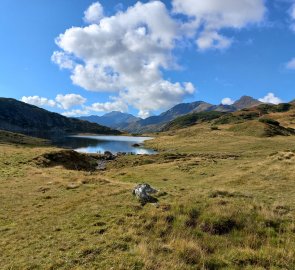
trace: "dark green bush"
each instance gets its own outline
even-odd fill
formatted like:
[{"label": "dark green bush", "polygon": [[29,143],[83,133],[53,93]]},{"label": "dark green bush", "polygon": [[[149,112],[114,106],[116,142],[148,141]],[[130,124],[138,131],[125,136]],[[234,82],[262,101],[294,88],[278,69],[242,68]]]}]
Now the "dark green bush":
[{"label": "dark green bush", "polygon": [[264,123],[276,126],[280,126],[280,123],[278,121],[268,118],[262,118],[258,120],[262,123]]}]

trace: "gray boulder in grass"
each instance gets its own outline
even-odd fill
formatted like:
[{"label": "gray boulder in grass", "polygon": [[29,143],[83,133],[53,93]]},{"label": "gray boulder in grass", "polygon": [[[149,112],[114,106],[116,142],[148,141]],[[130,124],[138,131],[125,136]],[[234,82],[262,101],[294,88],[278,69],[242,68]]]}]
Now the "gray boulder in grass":
[{"label": "gray boulder in grass", "polygon": [[144,205],[148,203],[154,203],[158,202],[158,200],[149,194],[154,194],[158,192],[157,190],[153,188],[148,184],[144,183],[145,184],[140,184],[135,187],[133,191],[133,195],[135,195],[138,199],[142,205]]}]

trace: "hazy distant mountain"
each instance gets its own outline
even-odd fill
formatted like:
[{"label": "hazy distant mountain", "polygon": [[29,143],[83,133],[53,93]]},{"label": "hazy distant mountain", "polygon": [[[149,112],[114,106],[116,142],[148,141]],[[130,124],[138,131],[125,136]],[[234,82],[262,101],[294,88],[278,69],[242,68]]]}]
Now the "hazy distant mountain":
[{"label": "hazy distant mountain", "polygon": [[232,106],[236,108],[236,110],[240,110],[245,108],[249,108],[263,104],[260,101],[253,98],[249,96],[242,96],[240,99],[235,102]]},{"label": "hazy distant mountain", "polygon": [[123,130],[130,132],[136,133],[153,132],[160,131],[165,125],[167,123],[177,118],[177,117],[192,113],[205,112],[210,111],[227,112],[231,112],[236,110],[234,106],[220,105],[213,105],[203,101],[195,101],[197,102],[179,104],[164,112],[158,116],[152,116],[142,120],[132,123],[126,128]]},{"label": "hazy distant mountain", "polygon": [[102,125],[112,128],[119,129],[123,129],[129,125],[131,123],[141,120],[141,118],[136,117],[131,114],[123,113],[118,111],[114,111],[101,116],[95,116],[97,115],[79,117],[79,119],[84,120]]},{"label": "hazy distant mountain", "polygon": [[168,111],[164,112],[158,116],[152,116],[142,120],[138,121],[138,122],[141,126],[145,126],[157,124],[166,123],[174,119],[179,116],[187,114],[194,111],[204,111],[211,107],[212,105],[208,103],[201,101],[196,101],[198,102],[189,103],[185,103],[179,104],[175,106],[168,110]]},{"label": "hazy distant mountain", "polygon": [[133,122],[123,129],[128,132],[139,133],[155,132],[159,131],[169,122],[177,118],[177,117],[192,113],[207,112],[215,111],[220,112],[233,112],[244,108],[248,108],[256,106],[262,103],[261,102],[251,97],[247,96],[243,96],[237,101],[232,105],[213,105],[203,101],[199,101],[190,103],[185,103],[179,104],[168,110],[169,111],[164,112],[158,116],[152,116],[145,119],[140,120],[136,122]]},{"label": "hazy distant mountain", "polygon": [[85,133],[108,134],[120,134],[120,132],[97,124],[72,118],[68,118],[59,114],[50,112],[40,108],[14,99],[4,98],[0,98],[0,130],[4,130],[9,131],[27,134],[38,133],[45,133],[43,134],[52,133],[56,134],[77,133]]},{"label": "hazy distant mountain", "polygon": [[218,105],[214,105],[210,107],[206,110],[200,111],[201,112],[206,111],[210,111],[225,112],[232,112],[237,110],[234,106],[230,105],[225,105],[222,104]]}]

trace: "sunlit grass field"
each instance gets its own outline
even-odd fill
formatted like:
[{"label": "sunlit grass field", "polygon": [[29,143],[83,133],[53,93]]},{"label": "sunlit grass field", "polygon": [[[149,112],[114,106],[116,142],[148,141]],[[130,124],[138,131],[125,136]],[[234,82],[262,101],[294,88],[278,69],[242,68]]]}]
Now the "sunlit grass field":
[{"label": "sunlit grass field", "polygon": [[[0,144],[0,269],[186,269],[295,269],[295,136],[265,138],[246,135],[228,130],[229,126],[225,125],[213,131],[208,123],[161,134],[145,144],[160,151],[157,156],[122,156],[109,163],[106,170],[93,172],[67,170],[61,166],[44,168],[37,165],[31,160],[54,149],[48,146],[32,146],[35,142],[19,145],[12,142]],[[157,197],[159,201],[158,205],[148,204],[142,207],[132,194],[132,188],[143,181],[159,190]]]}]

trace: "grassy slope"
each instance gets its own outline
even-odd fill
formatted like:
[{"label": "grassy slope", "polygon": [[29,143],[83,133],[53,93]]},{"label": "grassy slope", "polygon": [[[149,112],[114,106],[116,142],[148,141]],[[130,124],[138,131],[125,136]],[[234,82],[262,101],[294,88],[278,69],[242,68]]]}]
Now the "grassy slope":
[{"label": "grassy slope", "polygon": [[48,141],[43,139],[27,136],[26,136],[22,134],[14,133],[6,131],[0,130],[0,144],[10,144],[29,145],[34,146],[39,145],[45,145],[49,143]]},{"label": "grassy slope", "polygon": [[[242,136],[227,130],[229,126],[222,125],[221,130],[211,131],[209,125],[204,124],[177,131],[167,132],[146,144],[162,151],[159,156],[125,156],[110,164],[106,172],[90,173],[66,170],[62,167],[48,168],[38,168],[30,163],[31,159],[51,149],[0,145],[0,251],[0,269],[111,269],[194,269],[295,269],[295,228],[294,223],[295,211],[295,174],[293,169],[295,164],[295,136],[286,137],[260,138],[249,136]],[[130,193],[132,187],[138,182],[148,182],[160,190],[160,204],[158,208],[153,205],[140,206]],[[75,189],[68,188],[69,182],[74,184]]]},{"label": "grassy slope", "polygon": [[197,123],[204,122],[208,122],[215,119],[220,117],[220,116],[224,115],[224,113],[216,111],[211,111],[207,112],[203,112],[193,113],[182,116],[179,117],[174,120],[173,120],[166,125],[165,126],[163,130],[165,131],[184,128],[191,126],[192,126]]},{"label": "grassy slope", "polygon": [[30,131],[32,135],[34,132],[38,134],[43,133],[44,135],[57,134],[76,133],[85,132],[99,134],[109,134],[118,135],[122,133],[107,127],[74,118],[69,118],[57,113],[51,112],[33,105],[9,98],[0,98],[0,129],[15,132],[26,134]]}]

